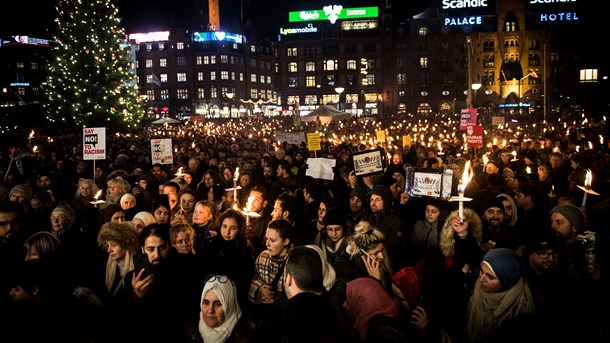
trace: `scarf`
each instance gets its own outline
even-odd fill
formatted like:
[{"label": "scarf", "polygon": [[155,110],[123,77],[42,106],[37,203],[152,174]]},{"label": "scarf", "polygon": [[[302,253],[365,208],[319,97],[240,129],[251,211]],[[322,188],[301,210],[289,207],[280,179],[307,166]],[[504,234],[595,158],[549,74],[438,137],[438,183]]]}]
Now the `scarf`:
[{"label": "scarf", "polygon": [[201,297],[201,303],[206,294],[212,289],[217,295],[223,307],[225,315],[225,320],[221,325],[215,328],[211,328],[206,325],[203,319],[203,315],[200,311],[199,332],[204,342],[214,342],[221,343],[226,341],[231,335],[235,326],[242,314],[237,301],[236,289],[232,281],[220,282],[217,278],[212,281],[206,282]]},{"label": "scarf", "polygon": [[25,171],[23,167],[22,160],[20,160],[24,157],[29,156],[29,153],[25,152],[21,152],[16,156],[12,155],[9,155],[10,161],[5,173],[4,182],[6,182],[9,172],[14,161],[20,175],[25,175]]},{"label": "scarf", "polygon": [[523,313],[530,313],[534,312],[534,307],[533,298],[529,287],[521,277],[515,286],[503,292],[491,293],[482,292],[479,280],[476,281],[474,292],[470,299],[468,307],[468,317],[466,327],[466,333],[468,342],[472,343],[481,342],[487,342],[490,334],[499,327],[505,321]]}]

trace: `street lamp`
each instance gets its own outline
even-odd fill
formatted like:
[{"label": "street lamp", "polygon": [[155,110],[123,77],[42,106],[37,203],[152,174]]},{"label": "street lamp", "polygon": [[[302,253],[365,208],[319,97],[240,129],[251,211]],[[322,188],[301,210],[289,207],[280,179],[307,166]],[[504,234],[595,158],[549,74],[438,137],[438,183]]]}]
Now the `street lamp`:
[{"label": "street lamp", "polygon": [[518,109],[518,113],[521,114],[522,100],[521,101],[522,96],[521,91],[521,84],[524,79],[529,77],[531,76],[535,78],[538,78],[538,76],[534,70],[533,69],[529,69],[527,74],[523,77],[519,79],[518,88],[519,97],[518,102],[519,100]]},{"label": "street lamp", "polygon": [[472,90],[474,91],[473,94],[473,107],[476,107],[476,98],[477,90],[481,88],[482,86],[482,84],[480,83],[473,83],[471,86]]},{"label": "street lamp", "polygon": [[340,98],[342,93],[344,92],[345,88],[343,87],[335,87],[335,92],[338,93],[339,97],[337,104],[338,109],[341,110],[341,105],[340,107],[341,101],[341,99]]},{"label": "street lamp", "polygon": [[227,91],[226,90],[225,95],[229,100],[229,117],[232,117],[232,109],[233,99],[235,95],[236,94],[232,91]]}]

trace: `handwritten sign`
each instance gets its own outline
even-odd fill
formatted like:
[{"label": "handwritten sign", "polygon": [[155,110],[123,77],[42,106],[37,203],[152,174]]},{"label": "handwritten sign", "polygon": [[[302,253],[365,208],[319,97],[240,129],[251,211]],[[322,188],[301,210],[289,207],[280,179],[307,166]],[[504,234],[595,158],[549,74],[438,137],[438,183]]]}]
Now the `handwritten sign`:
[{"label": "handwritten sign", "polygon": [[105,132],[106,128],[83,128],[83,160],[100,160],[106,158],[106,141]]},{"label": "handwritten sign", "polygon": [[308,149],[311,151],[321,150],[320,136],[319,133],[307,133],[307,141]]}]

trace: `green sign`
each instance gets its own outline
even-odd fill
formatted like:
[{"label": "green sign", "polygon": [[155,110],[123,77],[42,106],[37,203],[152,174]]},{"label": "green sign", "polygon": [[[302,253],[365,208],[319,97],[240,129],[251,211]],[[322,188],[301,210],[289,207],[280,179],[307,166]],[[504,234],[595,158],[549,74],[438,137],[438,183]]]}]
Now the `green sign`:
[{"label": "green sign", "polygon": [[321,10],[298,11],[289,12],[289,22],[303,22],[323,20],[328,20],[334,23],[337,20],[347,20],[363,18],[377,18],[379,13],[377,7],[342,8],[341,6],[326,6]]}]

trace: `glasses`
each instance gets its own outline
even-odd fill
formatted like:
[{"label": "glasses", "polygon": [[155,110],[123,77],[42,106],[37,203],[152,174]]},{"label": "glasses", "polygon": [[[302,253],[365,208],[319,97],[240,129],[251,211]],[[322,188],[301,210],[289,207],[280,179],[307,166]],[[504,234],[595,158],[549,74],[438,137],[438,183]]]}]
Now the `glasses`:
[{"label": "glasses", "polygon": [[227,276],[223,275],[217,275],[211,274],[206,277],[206,284],[207,282],[211,282],[218,281],[219,283],[223,283],[232,282]]},{"label": "glasses", "polygon": [[340,227],[328,227],[327,225],[326,230],[328,232],[333,232],[335,233],[342,232],[343,228],[339,226]]},{"label": "glasses", "polygon": [[537,256],[541,259],[547,259],[552,255],[555,260],[557,258],[559,254],[557,251],[553,250],[547,250],[545,251],[540,251],[536,252]]}]

